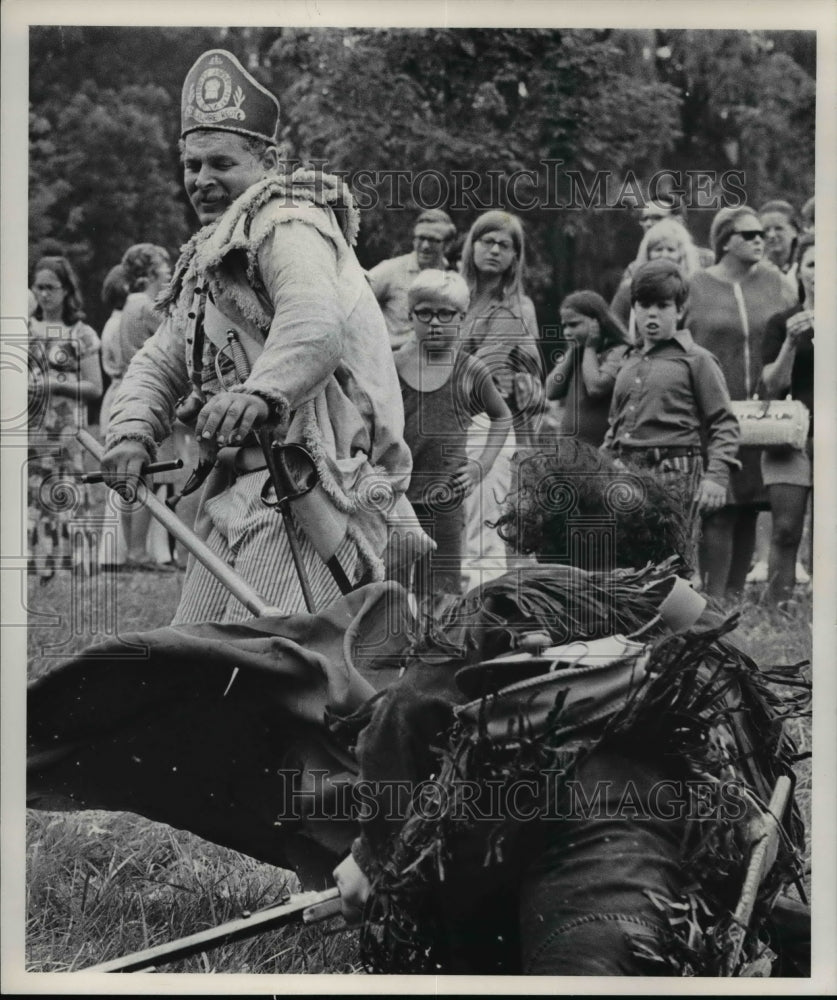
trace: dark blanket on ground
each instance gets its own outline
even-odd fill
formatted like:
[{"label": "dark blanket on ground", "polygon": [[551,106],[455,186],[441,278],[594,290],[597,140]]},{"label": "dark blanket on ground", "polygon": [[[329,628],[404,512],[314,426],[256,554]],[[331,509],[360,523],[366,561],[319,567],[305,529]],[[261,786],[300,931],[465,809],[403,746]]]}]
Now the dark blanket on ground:
[{"label": "dark blanket on ground", "polygon": [[[296,870],[307,887],[320,888],[357,833],[351,789],[359,772],[354,748],[379,704],[369,698],[395,680],[405,653],[408,666],[402,683],[433,687],[446,714],[455,697],[455,669],[464,662],[478,662],[514,649],[517,634],[546,631],[556,643],[570,637],[628,632],[654,616],[656,604],[643,586],[672,572],[669,567],[599,576],[568,567],[540,566],[505,575],[464,596],[429,636],[416,637],[404,589],[391,582],[361,587],[318,614],[254,618],[237,625],[195,624],[125,635],[86,650],[31,683],[28,696],[28,805],[43,809],[98,809],[130,811],[175,826],[275,865]],[[397,739],[381,750],[378,777],[400,774],[405,765],[402,742]],[[426,742],[416,751],[425,756],[432,751],[435,716],[428,712],[419,730]]]},{"label": "dark blanket on ground", "polygon": [[321,613],[258,618],[236,625],[195,624],[124,636],[90,648],[31,683],[28,695],[28,804],[37,808],[125,810],[164,822],[276,865],[296,870],[306,884],[319,884],[348,850],[357,827],[351,817],[340,818],[340,787],[355,780],[357,768],[352,748],[334,738],[323,721],[328,714],[348,715],[397,676],[396,662],[411,638],[412,619],[401,587],[382,582],[357,589]]}]

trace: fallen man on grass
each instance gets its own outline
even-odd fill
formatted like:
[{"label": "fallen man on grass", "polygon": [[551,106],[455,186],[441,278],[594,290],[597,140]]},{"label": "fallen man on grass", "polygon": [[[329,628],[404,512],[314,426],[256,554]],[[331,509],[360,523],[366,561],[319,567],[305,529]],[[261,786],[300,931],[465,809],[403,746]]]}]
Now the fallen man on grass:
[{"label": "fallen man on grass", "polygon": [[[761,669],[728,639],[735,623],[708,612],[682,579],[689,569],[679,552],[638,569],[620,565],[602,573],[560,564],[552,552],[539,565],[511,573],[465,595],[438,621],[419,628],[400,586],[384,583],[360,588],[319,613],[258,618],[236,625],[180,625],[132,637],[149,649],[144,660],[109,659],[107,646],[93,647],[30,687],[30,796],[39,807],[131,809],[299,872],[304,884],[321,889],[324,873],[335,864],[345,917],[361,921],[362,962],[374,972],[584,975],[805,975],[807,912],[782,895],[801,881],[804,829],[794,801],[773,819],[768,806],[781,778],[792,777],[796,750],[783,729],[784,719],[807,711],[807,690],[797,667]],[[616,534],[640,539],[665,512],[666,496],[642,473],[619,471],[599,456],[582,481],[599,484],[576,502],[601,505],[617,486],[623,498]],[[524,551],[535,538],[557,538],[567,506],[537,510],[524,474],[504,526]],[[735,917],[753,856],[778,823],[781,828],[753,886],[746,932]],[[566,455],[556,455],[553,471],[569,477]],[[680,535],[675,528],[658,543],[671,547]],[[640,502],[623,503],[632,490]]]}]

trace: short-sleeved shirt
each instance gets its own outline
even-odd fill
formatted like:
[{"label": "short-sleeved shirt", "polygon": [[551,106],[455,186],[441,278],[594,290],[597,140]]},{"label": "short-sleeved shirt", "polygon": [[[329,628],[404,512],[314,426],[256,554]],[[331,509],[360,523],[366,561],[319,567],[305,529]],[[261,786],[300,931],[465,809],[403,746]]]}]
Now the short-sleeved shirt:
[{"label": "short-sleeved shirt", "polygon": [[595,396],[590,395],[585,384],[582,370],[583,360],[583,351],[579,353],[576,366],[570,378],[561,423],[561,432],[565,435],[571,435],[596,447],[602,444],[608,428],[608,419],[612,392],[620,366],[627,350],[627,345],[619,344],[598,352],[601,375],[609,378],[609,389]]},{"label": "short-sleeved shirt", "polygon": [[[789,391],[793,399],[799,400],[807,406],[811,414],[811,422],[809,426],[809,436],[813,435],[814,397],[814,348],[813,341],[802,341],[797,348],[792,368],[790,387],[783,387],[783,393]],[[801,304],[773,315],[768,321],[762,344],[762,360],[764,365],[770,364],[777,359],[787,334],[786,325],[788,319],[803,310]]]},{"label": "short-sleeved shirt", "polygon": [[632,348],[625,358],[616,379],[610,413],[610,426],[605,442],[608,447],[644,448],[699,447],[704,431],[707,439],[707,477],[723,485],[727,485],[730,467],[738,464],[736,456],[740,435],[737,421],[731,410],[729,394],[719,364],[712,354],[694,343],[688,330],[682,330],[670,339],[653,345],[647,350],[641,347]]},{"label": "short-sleeved shirt", "polygon": [[532,375],[542,382],[541,361],[538,345],[538,326],[534,305],[528,296],[519,293],[496,298],[491,295],[472,297],[468,312],[462,326],[462,338],[463,350],[484,363],[489,370],[500,393],[513,413],[516,443],[520,447],[531,445],[535,440],[534,411],[520,410],[515,391],[515,375],[521,373]]},{"label": "short-sleeved shirt", "polygon": [[367,276],[384,315],[393,350],[398,349],[413,336],[412,324],[409,318],[408,289],[420,270],[416,253],[412,252],[394,258],[382,261],[367,272]]},{"label": "short-sleeved shirt", "polygon": [[434,484],[447,484],[466,464],[466,436],[473,417],[486,409],[482,396],[482,387],[491,376],[485,365],[459,350],[450,376],[442,386],[429,392],[420,391],[409,385],[399,376],[404,406],[405,422],[404,438],[412,454],[413,470],[407,497],[411,502],[428,503],[427,491],[432,490]]}]

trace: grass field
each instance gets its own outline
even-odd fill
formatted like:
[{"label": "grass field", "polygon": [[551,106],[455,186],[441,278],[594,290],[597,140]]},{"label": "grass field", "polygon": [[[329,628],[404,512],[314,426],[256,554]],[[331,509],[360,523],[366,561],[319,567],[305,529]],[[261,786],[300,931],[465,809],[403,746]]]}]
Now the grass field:
[{"label": "grass field", "polygon": [[[189,834],[131,814],[94,811],[60,813],[29,810],[27,818],[27,968],[31,971],[73,971],[213,926],[279,902],[287,891],[297,891],[295,876]],[[169,624],[184,575],[143,572],[93,575],[70,586],[70,572],[60,572],[45,585],[29,581],[28,674],[33,678],[102,637],[100,630],[118,619],[120,634]],[[279,973],[352,972],[357,936],[333,921],[318,927],[282,929],[173,964],[169,971]],[[58,622],[40,623],[57,614]]]},{"label": "grass field", "polygon": [[[293,875],[179,831],[129,814],[100,812],[58,813],[30,811],[27,822],[27,958],[29,971],[72,971],[214,925],[277,902],[288,887],[294,889]],[[30,678],[94,641],[117,620],[120,633],[167,624],[176,602],[183,574],[141,573],[95,576],[73,589],[66,571],[44,585],[30,580],[28,649]],[[180,962],[170,972],[339,973],[357,972],[356,934],[333,922],[305,929],[287,928]],[[796,662],[811,656],[810,596],[803,596],[793,617],[771,614],[754,602],[744,604],[737,642],[763,664]],[[799,767],[798,795],[805,812],[810,808],[810,765],[806,762]],[[807,749],[811,728],[806,722],[793,723],[795,739]]]}]

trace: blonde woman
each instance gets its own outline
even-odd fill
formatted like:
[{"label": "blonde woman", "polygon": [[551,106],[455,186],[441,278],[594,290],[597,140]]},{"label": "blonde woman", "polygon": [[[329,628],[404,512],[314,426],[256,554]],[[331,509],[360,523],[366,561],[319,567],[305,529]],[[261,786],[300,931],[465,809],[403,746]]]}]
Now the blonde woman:
[{"label": "blonde woman", "polygon": [[611,303],[611,311],[628,327],[632,340],[634,334],[630,295],[631,279],[637,268],[651,260],[663,258],[671,260],[678,265],[684,279],[688,283],[692,277],[701,267],[698,249],[694,244],[689,233],[681,223],[673,218],[665,218],[655,224],[647,230],[640,244],[635,261],[630,265]]}]

